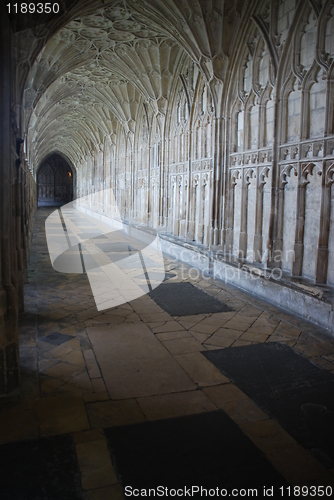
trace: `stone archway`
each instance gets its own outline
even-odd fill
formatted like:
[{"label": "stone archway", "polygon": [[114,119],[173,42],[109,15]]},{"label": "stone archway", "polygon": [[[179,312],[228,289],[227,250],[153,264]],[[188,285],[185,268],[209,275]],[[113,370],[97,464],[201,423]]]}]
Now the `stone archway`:
[{"label": "stone archway", "polygon": [[73,182],[74,172],[66,160],[56,153],[44,160],[37,172],[37,186],[38,206],[61,206],[73,200]]}]

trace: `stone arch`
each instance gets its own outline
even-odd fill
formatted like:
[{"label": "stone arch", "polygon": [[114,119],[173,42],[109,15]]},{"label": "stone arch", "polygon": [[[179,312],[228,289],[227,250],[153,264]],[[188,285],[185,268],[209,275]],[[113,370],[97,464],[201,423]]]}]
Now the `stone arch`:
[{"label": "stone arch", "polygon": [[260,142],[262,137],[262,144],[261,141],[259,147],[268,147],[272,146],[274,138],[275,132],[275,103],[273,95],[273,88],[269,82],[268,82],[261,95],[260,108],[261,113],[260,118]]},{"label": "stone arch", "polygon": [[235,102],[232,108],[231,117],[230,124],[231,122],[231,131],[230,135],[231,139],[231,146],[230,150],[233,152],[242,151],[244,147],[244,104],[241,99],[238,98]]},{"label": "stone arch", "polygon": [[302,91],[298,80],[291,70],[289,77],[286,81],[282,90],[281,113],[282,113],[281,130],[281,143],[299,142],[300,134],[301,133],[300,126],[302,107]]},{"label": "stone arch", "polygon": [[259,101],[257,95],[252,88],[249,96],[246,101],[245,106],[246,115],[245,130],[245,145],[244,149],[249,150],[257,150],[259,147]]},{"label": "stone arch", "polygon": [[321,74],[324,70],[317,65],[315,65],[314,71],[310,80],[307,97],[309,100],[307,108],[307,120],[305,120],[307,124],[307,129],[305,135],[309,138],[322,137],[325,132],[326,128],[327,91],[327,80],[323,79]]}]

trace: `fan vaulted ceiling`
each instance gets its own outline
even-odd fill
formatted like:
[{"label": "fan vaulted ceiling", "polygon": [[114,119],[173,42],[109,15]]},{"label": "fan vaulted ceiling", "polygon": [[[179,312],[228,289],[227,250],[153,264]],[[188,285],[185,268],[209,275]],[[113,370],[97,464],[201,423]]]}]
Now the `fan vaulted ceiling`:
[{"label": "fan vaulted ceiling", "polygon": [[[46,43],[30,68],[24,89],[25,117],[25,128],[28,132],[28,145],[30,162],[35,168],[46,155],[55,150],[63,152],[74,164],[107,137],[112,141],[118,124],[122,125],[126,132],[133,132],[138,108],[141,102],[145,102],[155,114],[165,113],[173,77],[186,57],[191,57],[201,69],[207,80],[222,76],[224,56],[222,49],[222,24],[228,22],[228,16],[222,16],[222,2],[184,1],[117,1],[74,1],[75,7],[69,13],[67,22],[59,29],[54,28],[54,34],[46,36]],[[235,10],[235,2],[231,1],[231,10]],[[225,14],[229,12],[225,5]]]}]

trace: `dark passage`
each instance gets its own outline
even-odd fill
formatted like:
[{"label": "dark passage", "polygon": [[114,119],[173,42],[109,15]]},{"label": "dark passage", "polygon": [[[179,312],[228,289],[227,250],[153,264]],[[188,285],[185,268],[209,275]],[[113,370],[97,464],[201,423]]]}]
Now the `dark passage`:
[{"label": "dark passage", "polygon": [[276,486],[277,492],[279,487],[287,484],[284,478],[275,470],[262,453],[227,415],[222,410],[183,417],[133,425],[110,428],[105,431],[113,457],[115,466],[123,487],[130,486],[134,488],[155,488],[161,485],[172,489],[199,485],[209,489],[217,488],[258,488],[259,493],[258,497],[262,497],[263,486]]},{"label": "dark passage", "polygon": [[37,178],[38,200],[38,206],[61,206],[73,200],[73,177],[74,173],[69,165],[64,158],[56,154],[54,154],[44,161],[38,171]]},{"label": "dark passage", "polygon": [[316,366],[287,346],[277,343],[269,343],[202,352],[207,358],[254,400],[268,413],[272,415],[294,438],[311,451],[326,467],[330,468],[334,467],[334,375]]}]

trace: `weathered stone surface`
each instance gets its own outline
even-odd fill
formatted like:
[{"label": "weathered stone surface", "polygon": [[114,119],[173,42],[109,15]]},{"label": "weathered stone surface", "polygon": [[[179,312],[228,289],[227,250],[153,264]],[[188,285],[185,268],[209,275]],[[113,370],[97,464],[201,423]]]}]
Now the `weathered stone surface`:
[{"label": "weathered stone surface", "polygon": [[[0,72],[1,76],[0,195],[0,349],[18,349],[18,314],[23,310],[23,286],[26,281],[32,223],[37,197],[36,184],[39,167],[49,164],[57,186],[56,201],[66,201],[72,192],[76,199],[105,190],[94,207],[86,199],[82,207],[103,217],[113,217],[117,211],[129,227],[145,226],[164,234],[164,250],[191,265],[188,278],[196,280],[209,272],[333,331],[334,239],[334,118],[331,64],[334,55],[334,18],[328,2],[322,2],[316,15],[308,1],[298,8],[289,0],[267,2],[265,7],[258,1],[221,3],[149,0],[141,7],[137,1],[127,0],[122,9],[110,2],[80,0],[45,18],[46,22],[30,25],[27,16],[24,30],[10,25],[5,4],[1,6]],[[0,368],[0,392],[4,393],[16,386],[18,379],[17,362],[11,354],[9,364],[4,360]],[[50,319],[59,321],[74,314],[70,302],[65,309],[50,311]],[[87,303],[80,320],[94,323],[92,305]],[[55,154],[70,176],[60,182]],[[47,175],[40,186],[47,200]],[[135,313],[128,321],[135,322],[138,318]],[[89,224],[84,233],[89,238]]]}]

